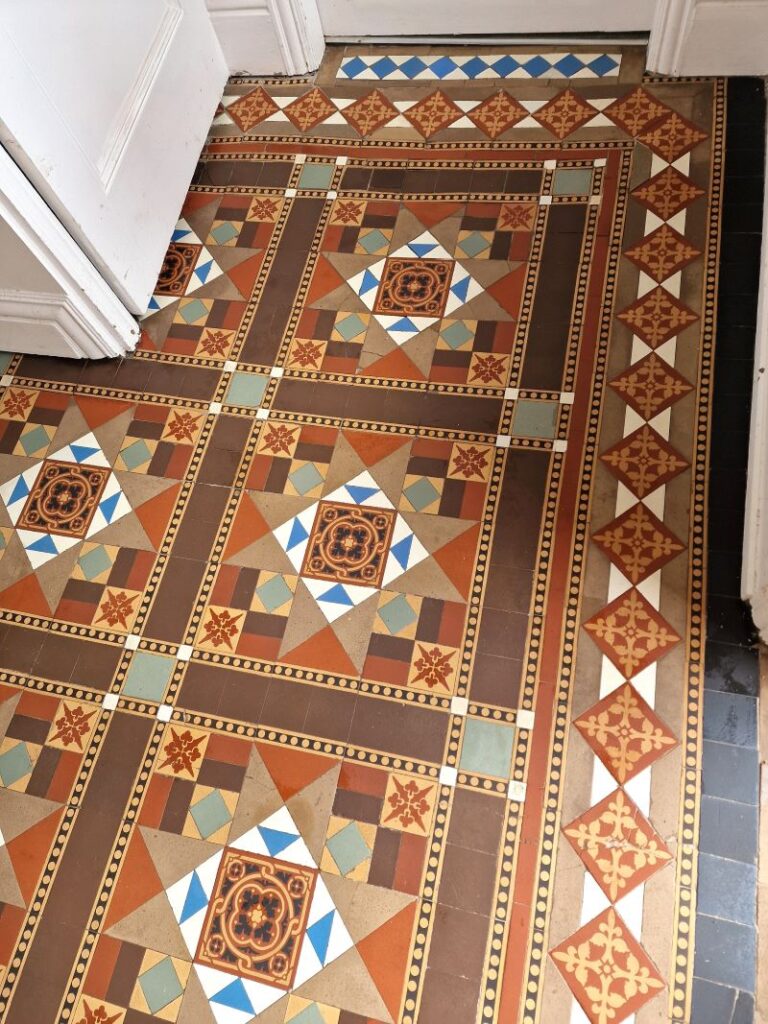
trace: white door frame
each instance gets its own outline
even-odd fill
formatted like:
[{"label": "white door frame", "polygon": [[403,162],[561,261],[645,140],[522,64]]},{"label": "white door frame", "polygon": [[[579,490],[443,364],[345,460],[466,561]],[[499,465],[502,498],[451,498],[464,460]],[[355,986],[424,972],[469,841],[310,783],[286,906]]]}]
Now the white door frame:
[{"label": "white door frame", "polygon": [[4,149],[0,146],[0,215],[22,243],[54,280],[57,288],[50,291],[21,291],[0,287],[0,319],[4,337],[3,346],[15,351],[37,352],[47,336],[53,349],[56,340],[68,350],[72,357],[102,358],[120,356],[132,350],[138,341],[139,329],[136,321]]}]

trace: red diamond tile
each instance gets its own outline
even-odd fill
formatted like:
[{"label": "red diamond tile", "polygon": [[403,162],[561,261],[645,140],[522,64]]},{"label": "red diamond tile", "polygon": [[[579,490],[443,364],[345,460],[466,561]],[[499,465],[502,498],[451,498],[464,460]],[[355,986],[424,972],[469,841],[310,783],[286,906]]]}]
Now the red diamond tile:
[{"label": "red diamond tile", "polygon": [[660,283],[693,261],[701,252],[667,224],[663,224],[632,248],[624,252],[625,256],[647,273],[651,278]]},{"label": "red diamond tile", "polygon": [[672,111],[660,121],[656,122],[637,136],[639,140],[670,163],[689,151],[708,136],[690,122],[679,116],[676,112]]},{"label": "red diamond tile", "polygon": [[672,367],[652,352],[611,381],[610,385],[639,415],[648,420],[673,404],[686,394],[693,390],[692,385]]},{"label": "red diamond tile", "polygon": [[638,498],[642,498],[683,471],[690,464],[654,430],[647,423],[643,426],[602,453],[600,458],[611,470]]},{"label": "red diamond tile", "polygon": [[631,304],[618,314],[618,318],[629,326],[633,332],[650,347],[654,349],[676,335],[700,318],[696,314],[681,303],[664,288],[658,286]]},{"label": "red diamond tile", "polygon": [[655,213],[663,220],[667,220],[705,194],[704,190],[674,168],[668,167],[633,190],[631,194],[639,202]]},{"label": "red diamond tile", "polygon": [[592,539],[608,557],[633,584],[640,583],[684,550],[684,546],[672,532],[648,509],[641,503],[637,503],[593,535]]},{"label": "red diamond tile", "polygon": [[561,974],[592,1024],[618,1024],[637,1011],[665,987],[660,975],[647,955],[628,930],[612,906],[573,934],[550,953]]},{"label": "red diamond tile", "polygon": [[502,90],[488,97],[472,110],[469,116],[474,123],[491,138],[495,139],[528,115],[528,111],[506,91]]},{"label": "red diamond tile", "polygon": [[374,90],[361,97],[343,110],[343,117],[363,136],[368,135],[385,125],[398,115],[398,110],[380,90]]},{"label": "red diamond tile", "polygon": [[462,111],[445,93],[438,89],[426,96],[405,112],[405,116],[425,138],[429,138],[437,132],[447,127],[463,115]]},{"label": "red diamond tile", "polygon": [[301,131],[308,131],[315,127],[336,111],[336,107],[319,88],[313,88],[286,107],[284,112],[294,126]]},{"label": "red diamond tile", "polygon": [[579,95],[569,88],[558,94],[533,115],[536,120],[559,138],[564,138],[573,132],[596,115],[597,111]]},{"label": "red diamond tile", "polygon": [[632,588],[617,598],[584,623],[584,627],[599,648],[628,679],[667,653],[680,641],[680,637],[638,590]]},{"label": "red diamond tile", "polygon": [[279,109],[272,99],[260,85],[258,88],[235,101],[226,108],[228,114],[242,131],[246,132]]},{"label": "red diamond tile", "polygon": [[665,114],[669,112],[669,108],[659,102],[644,89],[639,86],[623,97],[615,101],[604,109],[603,113],[622,129],[633,137]]},{"label": "red diamond tile", "polygon": [[623,790],[618,789],[563,828],[564,834],[608,898],[613,902],[627,894],[673,859],[666,845],[648,820]]}]

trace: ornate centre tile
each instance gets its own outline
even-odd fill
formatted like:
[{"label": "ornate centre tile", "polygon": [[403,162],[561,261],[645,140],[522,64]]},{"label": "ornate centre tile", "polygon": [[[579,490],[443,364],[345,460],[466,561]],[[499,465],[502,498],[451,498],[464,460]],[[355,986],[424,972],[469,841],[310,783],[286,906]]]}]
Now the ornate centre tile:
[{"label": "ornate centre tile", "polygon": [[374,307],[374,312],[384,314],[423,315],[433,317],[442,316],[446,306],[454,261],[449,260],[390,258],[385,261],[382,277]]},{"label": "ornate centre tile", "polygon": [[46,460],[43,464],[18,520],[18,528],[70,537],[84,537],[96,511],[101,496],[110,474],[109,469],[97,466],[72,464],[55,460]]},{"label": "ornate centre tile", "polygon": [[290,988],[295,976],[317,872],[309,867],[291,864],[249,852],[227,849],[222,857],[195,958],[200,963],[282,988]]},{"label": "ornate centre tile", "polygon": [[155,293],[172,296],[179,296],[184,294],[201,251],[202,246],[196,244],[182,243],[170,243],[159,277]]},{"label": "ornate centre tile", "polygon": [[396,515],[393,510],[365,507],[334,502],[320,501],[302,569],[302,575],[315,579],[347,582],[376,587],[381,584],[395,523]]}]

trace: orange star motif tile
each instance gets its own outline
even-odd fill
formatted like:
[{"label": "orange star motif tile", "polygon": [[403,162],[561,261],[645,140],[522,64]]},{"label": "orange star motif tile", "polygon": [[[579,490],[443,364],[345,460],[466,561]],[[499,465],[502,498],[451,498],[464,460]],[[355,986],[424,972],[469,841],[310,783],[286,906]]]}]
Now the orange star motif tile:
[{"label": "orange star motif tile", "polygon": [[653,963],[628,930],[612,906],[573,934],[550,953],[561,974],[592,1024],[618,1024],[639,1009],[664,988],[664,983]]},{"label": "orange star motif tile", "polygon": [[662,287],[658,286],[631,304],[618,314],[618,318],[624,323],[651,348],[656,348],[697,321],[699,317]]},{"label": "orange star motif tile", "polygon": [[624,255],[648,274],[651,278],[660,283],[690,263],[700,255],[701,251],[689,243],[676,231],[664,223],[630,250],[625,251]]},{"label": "orange star motif tile", "polygon": [[614,101],[604,109],[603,113],[627,133],[634,137],[642,130],[668,112],[668,108],[659,102],[644,89],[638,86],[619,99]]},{"label": "orange star motif tile", "polygon": [[209,740],[209,733],[202,730],[190,729],[182,724],[168,723],[158,751],[155,772],[196,781]]},{"label": "orange star motif tile", "polygon": [[361,97],[343,110],[343,116],[363,137],[384,126],[398,115],[398,110],[380,90],[375,90]]},{"label": "orange star motif tile", "polygon": [[704,195],[705,191],[673,167],[668,167],[633,190],[632,195],[636,200],[658,215],[663,220],[668,220],[682,209],[686,208],[697,199]]},{"label": "orange star motif tile", "polygon": [[469,116],[474,123],[491,138],[495,139],[528,115],[528,111],[506,91],[501,90],[488,97],[472,110]]},{"label": "orange star motif tile", "polygon": [[692,385],[672,367],[657,356],[655,352],[638,362],[610,382],[610,386],[640,415],[648,421],[692,390]]},{"label": "orange star motif tile", "polygon": [[336,107],[319,88],[314,88],[287,106],[284,111],[286,115],[294,126],[301,131],[307,131],[315,127],[336,111]]},{"label": "orange star motif tile", "polygon": [[684,546],[672,532],[642,503],[637,503],[602,529],[593,535],[592,539],[608,557],[633,584],[641,582],[684,550]]},{"label": "orange star motif tile", "polygon": [[618,789],[562,829],[565,835],[594,878],[612,902],[625,895],[648,878],[671,860],[671,852],[648,820],[623,790]]},{"label": "orange star motif tile", "polygon": [[625,683],[600,701],[578,718],[574,724],[596,755],[616,779],[622,785],[675,746],[677,741],[671,732],[630,683]]},{"label": "orange star motif tile", "polygon": [[633,588],[620,596],[583,624],[598,646],[624,674],[628,678],[640,671],[669,651],[681,639],[678,635],[638,590]]},{"label": "orange star motif tile", "polygon": [[643,426],[602,453],[600,458],[611,470],[637,497],[642,498],[686,469],[689,464],[652,428],[647,423]]},{"label": "orange star motif tile", "polygon": [[561,92],[532,115],[536,120],[556,136],[561,139],[569,135],[595,116],[597,111],[578,94],[569,88]]},{"label": "orange star motif tile", "polygon": [[690,122],[681,117],[675,112],[671,112],[662,120],[656,122],[637,136],[639,140],[670,163],[678,159],[705,139],[707,135]]},{"label": "orange star motif tile", "polygon": [[258,88],[233,102],[226,110],[229,115],[242,131],[246,132],[279,109],[265,90],[260,85]]},{"label": "orange star motif tile", "polygon": [[391,774],[388,780],[381,813],[380,823],[386,827],[418,835],[426,835],[429,831],[436,797],[437,787],[434,782],[401,775]]},{"label": "orange star motif tile", "polygon": [[405,112],[405,116],[417,130],[426,138],[447,127],[462,116],[462,111],[445,93],[438,89],[421,100]]}]

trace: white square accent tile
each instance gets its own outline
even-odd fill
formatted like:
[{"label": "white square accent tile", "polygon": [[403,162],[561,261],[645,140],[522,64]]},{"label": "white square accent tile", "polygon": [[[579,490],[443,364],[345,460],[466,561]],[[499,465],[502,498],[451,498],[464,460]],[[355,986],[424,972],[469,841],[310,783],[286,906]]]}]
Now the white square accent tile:
[{"label": "white square accent tile", "polygon": [[227,373],[233,373],[237,368],[237,362],[233,360],[226,360],[223,364],[223,371]]},{"label": "white square accent tile", "polygon": [[519,803],[523,803],[526,795],[526,783],[515,780],[510,780],[508,787],[508,798],[513,801]]},{"label": "white square accent tile", "polygon": [[270,370],[270,376],[274,378],[281,378],[284,374],[284,367],[273,366]]},{"label": "white square accent tile", "polygon": [[8,386],[12,384],[14,379],[13,375],[5,374],[0,377],[0,386]]},{"label": "white square accent tile", "polygon": [[568,405],[572,405],[575,400],[575,394],[572,392],[561,392],[559,400],[561,404]]},{"label": "white square accent tile", "polygon": [[326,198],[329,200],[334,200],[336,199],[338,194],[336,190],[329,190],[326,194]]},{"label": "white square accent tile", "polygon": [[335,162],[337,166],[345,166],[348,162],[348,156],[336,156]]},{"label": "white square accent tile", "polygon": [[505,389],[504,396],[505,400],[517,400],[519,397],[519,388],[515,387],[507,387]]},{"label": "white square accent tile", "polygon": [[177,649],[176,658],[181,661],[189,661],[191,657],[193,650],[192,646],[187,644],[181,644]]},{"label": "white square accent tile", "polygon": [[267,420],[269,416],[269,410],[265,408],[261,407],[256,410],[256,418],[263,421]]},{"label": "white square accent tile", "polygon": [[297,189],[294,187],[287,187],[284,191],[285,197],[291,198],[296,197],[297,193]]},{"label": "white square accent tile", "polygon": [[451,714],[463,716],[467,714],[468,708],[468,699],[465,697],[453,696],[451,700]]},{"label": "white square accent tile", "polygon": [[167,722],[171,720],[173,709],[171,705],[163,704],[158,706],[156,714],[157,719],[163,722]]},{"label": "white square accent tile", "polygon": [[557,168],[557,159],[546,159],[543,164],[544,169],[549,169],[549,170]]},{"label": "white square accent tile", "polygon": [[511,435],[499,434],[496,438],[495,446],[502,448],[509,448],[511,441]]},{"label": "white square accent tile", "polygon": [[601,202],[601,195],[590,195],[588,201],[589,205],[599,206]]},{"label": "white square accent tile", "polygon": [[125,637],[124,645],[127,650],[136,651],[134,650],[138,649],[140,638],[138,635],[130,634]]},{"label": "white square accent tile", "polygon": [[519,709],[516,714],[515,724],[518,728],[526,730],[531,730],[534,725],[535,715],[533,711],[528,709]]},{"label": "white square accent tile", "polygon": [[456,785],[458,773],[457,768],[443,765],[440,769],[439,778],[440,784],[452,787]]},{"label": "white square accent tile", "polygon": [[606,158],[598,158],[594,160],[594,167],[602,167],[606,166],[607,160]]},{"label": "white square accent tile", "polygon": [[553,442],[553,451],[558,453],[562,453],[566,452],[567,448],[567,439],[555,439]]},{"label": "white square accent tile", "polygon": [[211,413],[216,415],[220,413],[222,409],[222,403],[215,401],[211,401],[209,404],[208,411]]},{"label": "white square accent tile", "polygon": [[103,696],[102,705],[105,710],[112,711],[116,709],[118,705],[118,695],[114,693],[108,693]]},{"label": "white square accent tile", "polygon": [[303,164],[306,160],[306,154],[300,153],[294,154],[294,162],[298,164]]},{"label": "white square accent tile", "polygon": [[539,197],[539,201],[540,205],[552,205],[552,195],[543,195]]}]

